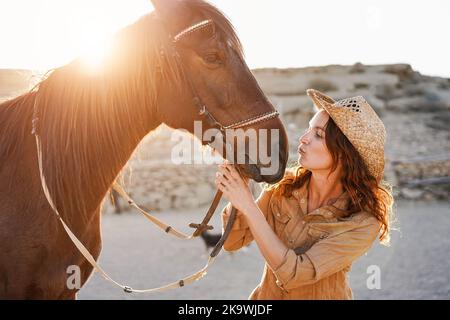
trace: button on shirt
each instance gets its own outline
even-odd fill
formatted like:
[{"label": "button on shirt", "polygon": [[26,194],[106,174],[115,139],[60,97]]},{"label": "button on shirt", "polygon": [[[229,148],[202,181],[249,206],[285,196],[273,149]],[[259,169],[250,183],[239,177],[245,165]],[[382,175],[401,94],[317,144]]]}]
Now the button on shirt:
[{"label": "button on shirt", "polygon": [[[349,197],[346,192],[332,205],[328,205],[307,213],[307,184],[292,193],[291,197],[275,195],[272,190],[264,190],[256,201],[270,226],[288,248],[281,265],[273,270],[266,262],[260,283],[251,294],[248,299],[352,299],[353,295],[347,279],[347,273],[356,259],[368,251],[379,234],[380,224],[372,214],[364,211],[348,216],[345,211],[348,205]],[[254,239],[246,220],[242,213],[238,211],[236,221],[224,246],[225,251],[234,251],[250,244]],[[225,227],[229,217],[229,204],[222,212],[222,222]]]}]

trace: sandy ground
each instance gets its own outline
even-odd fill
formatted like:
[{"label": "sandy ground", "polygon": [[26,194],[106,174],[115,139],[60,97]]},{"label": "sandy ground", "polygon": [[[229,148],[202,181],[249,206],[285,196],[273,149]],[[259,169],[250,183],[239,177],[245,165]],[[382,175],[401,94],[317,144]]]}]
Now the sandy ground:
[{"label": "sandy ground", "polygon": [[[354,263],[350,276],[350,282],[356,299],[450,299],[450,232],[450,204],[446,202],[433,203],[397,201],[397,227],[401,230],[392,232],[391,246],[387,248],[376,243],[369,253]],[[201,239],[182,240],[166,235],[137,213],[129,213],[117,215],[107,213],[102,220],[103,250],[99,260],[101,265],[114,279],[138,289],[160,286],[184,277],[203,267],[207,259],[207,251]],[[234,253],[221,252],[205,277],[189,286],[161,293],[141,294],[126,294],[95,272],[79,293],[77,299],[246,299],[253,289],[260,281],[264,263],[256,244],[252,243],[247,250]],[[189,232],[188,223],[200,221],[208,208],[204,207],[198,209],[181,212],[170,211],[157,213],[157,216],[185,232]],[[367,289],[368,266],[377,265],[381,272],[381,289]],[[212,221],[216,232],[220,230],[221,224],[217,212]]]}]

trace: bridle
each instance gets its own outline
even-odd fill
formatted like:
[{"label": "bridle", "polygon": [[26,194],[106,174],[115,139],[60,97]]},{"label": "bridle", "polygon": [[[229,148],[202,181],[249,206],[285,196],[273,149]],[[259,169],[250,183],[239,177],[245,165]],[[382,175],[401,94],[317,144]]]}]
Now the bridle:
[{"label": "bridle", "polygon": [[211,20],[204,20],[183,30],[173,37],[167,32],[172,41],[169,41],[173,55],[181,69],[189,86],[192,96],[192,101],[198,110],[198,114],[209,122],[211,126],[218,129],[223,133],[228,129],[236,129],[241,128],[261,122],[269,120],[278,116],[280,114],[275,110],[271,111],[242,120],[236,122],[225,126],[213,116],[212,112],[209,112],[207,106],[203,102],[197,91],[193,81],[189,74],[186,71],[181,56],[178,51],[176,46],[182,39],[192,34],[205,28],[211,27],[214,28],[214,22]]},{"label": "bridle", "polygon": [[[158,288],[137,290],[113,280],[100,266],[86,248],[73,233],[63,220],[54,203],[51,196],[43,173],[42,150],[39,134],[37,128],[38,122],[37,97],[34,106],[34,110],[32,122],[32,134],[35,135],[40,176],[43,190],[48,202],[60,221],[69,237],[80,252],[93,267],[98,272],[107,280],[120,287],[127,293],[144,293],[162,291],[183,286],[198,280],[206,275],[206,271],[220,251],[230,232],[235,220],[237,212],[236,208],[232,207],[230,211],[230,216],[222,236],[210,254],[207,264],[200,270],[193,274],[180,280]],[[241,128],[251,125],[269,120],[279,115],[276,110],[268,112],[239,121],[226,126],[222,125],[208,110],[199,95],[192,80],[185,71],[182,59],[176,48],[176,44],[183,38],[214,23],[212,20],[204,20],[187,28],[170,38],[174,56],[180,66],[191,91],[193,104],[198,108],[199,115],[204,118],[215,128],[224,134],[226,130]],[[114,182],[112,188],[118,192],[129,204],[134,207],[149,220],[167,233],[182,239],[192,239],[199,236],[206,230],[214,229],[208,224],[214,213],[222,196],[222,192],[217,190],[212,203],[201,223],[191,223],[189,226],[196,229],[190,236],[178,231],[174,228],[158,219],[144,210],[134,202],[118,183]]]}]

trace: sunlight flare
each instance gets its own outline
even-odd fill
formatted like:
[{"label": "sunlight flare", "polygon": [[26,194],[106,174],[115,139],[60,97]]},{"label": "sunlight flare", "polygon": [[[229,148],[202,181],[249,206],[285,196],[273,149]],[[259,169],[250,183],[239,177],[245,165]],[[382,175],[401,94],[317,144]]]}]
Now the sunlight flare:
[{"label": "sunlight flare", "polygon": [[87,40],[83,46],[81,53],[81,59],[83,63],[87,70],[91,72],[95,72],[99,70],[103,67],[106,60],[111,53],[112,45],[112,40],[110,36],[104,36],[102,37],[93,37]]}]

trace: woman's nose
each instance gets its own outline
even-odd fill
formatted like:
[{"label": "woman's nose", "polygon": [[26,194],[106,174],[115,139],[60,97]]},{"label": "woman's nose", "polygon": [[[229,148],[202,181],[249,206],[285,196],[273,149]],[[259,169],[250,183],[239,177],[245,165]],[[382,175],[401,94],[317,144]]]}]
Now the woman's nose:
[{"label": "woman's nose", "polygon": [[308,134],[309,131],[307,131],[300,137],[299,142],[300,143],[307,144],[309,143],[309,139]]}]

